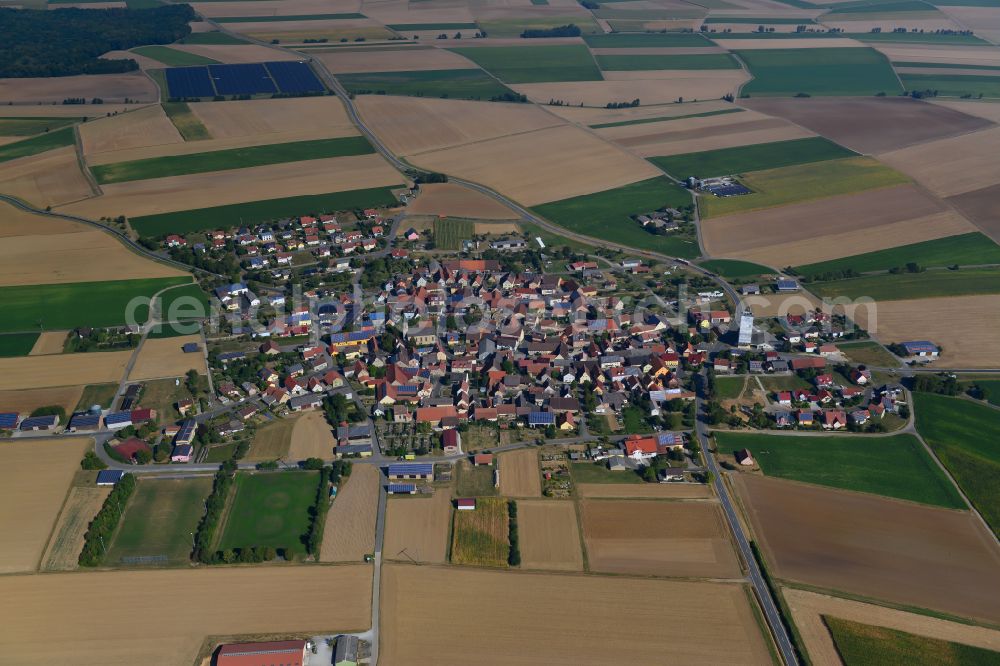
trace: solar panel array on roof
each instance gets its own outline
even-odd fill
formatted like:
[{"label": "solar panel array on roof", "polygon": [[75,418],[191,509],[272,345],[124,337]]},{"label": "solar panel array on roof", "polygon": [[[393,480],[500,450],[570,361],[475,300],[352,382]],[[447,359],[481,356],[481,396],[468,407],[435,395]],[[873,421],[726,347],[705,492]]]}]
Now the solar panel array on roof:
[{"label": "solar panel array on roof", "polygon": [[180,429],[175,438],[176,441],[183,441],[193,439],[194,430],[196,425],[194,421],[188,420],[181,424]]},{"label": "solar panel array on roof", "polygon": [[718,197],[727,197],[751,194],[753,191],[743,185],[737,183],[737,184],[714,186],[706,188],[711,193]]},{"label": "solar panel array on roof", "polygon": [[555,423],[555,415],[550,412],[533,412],[529,414],[529,425],[550,425]]},{"label": "solar panel array on roof", "polygon": [[370,339],[374,334],[374,330],[361,330],[344,333],[339,333],[331,334],[331,344],[362,341]]},{"label": "solar panel array on roof", "polygon": [[391,483],[387,485],[387,490],[389,494],[410,494],[414,493],[416,488],[414,484],[395,484]]},{"label": "solar panel array on roof", "polygon": [[427,463],[406,463],[402,464],[395,464],[389,465],[388,471],[389,477],[423,476],[428,476],[433,474],[433,464]]},{"label": "solar panel array on roof", "polygon": [[118,412],[109,413],[105,418],[105,423],[109,428],[117,425],[121,425],[123,426],[131,423],[131,411],[120,411]]},{"label": "solar panel array on roof", "polygon": [[30,417],[23,420],[20,425],[20,430],[30,430],[38,428],[46,428],[51,427],[58,423],[58,417],[54,415],[47,416]]},{"label": "solar panel array on roof", "polygon": [[239,95],[277,92],[278,90],[264,65],[258,63],[248,64],[208,65],[208,69],[218,95]]},{"label": "solar panel array on roof", "polygon": [[69,429],[98,429],[100,422],[100,415],[82,414],[77,414],[72,417],[69,423]]},{"label": "solar panel array on roof", "polygon": [[217,94],[211,80],[208,69],[204,67],[176,67],[166,69],[166,78],[169,93],[171,97],[191,98],[202,97],[213,97]]},{"label": "solar panel array on roof", "polygon": [[305,62],[267,62],[265,65],[280,90],[284,93],[297,94],[315,92],[323,92],[325,88],[313,72]]},{"label": "solar panel array on roof", "polygon": [[103,470],[98,473],[96,480],[97,485],[112,485],[117,483],[121,479],[124,474],[124,472],[120,470]]},{"label": "solar panel array on roof", "polygon": [[13,429],[17,424],[19,415],[15,411],[10,413],[0,413],[0,429]]}]

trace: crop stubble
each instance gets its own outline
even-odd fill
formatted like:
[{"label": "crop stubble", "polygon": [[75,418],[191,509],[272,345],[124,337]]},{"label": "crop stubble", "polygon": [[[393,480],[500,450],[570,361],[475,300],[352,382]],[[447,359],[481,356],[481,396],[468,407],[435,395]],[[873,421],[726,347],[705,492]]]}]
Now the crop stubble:
[{"label": "crop stubble", "polygon": [[193,335],[145,340],[140,350],[135,364],[129,376],[129,380],[144,380],[184,376],[191,368],[203,375],[207,373],[204,354],[200,351],[186,354],[182,349],[182,345],[192,343],[202,345],[202,335]]},{"label": "crop stubble", "polygon": [[583,570],[583,562],[575,508],[572,502],[553,500],[518,500],[517,505],[519,546],[520,550],[522,568],[573,571]]},{"label": "crop stubble", "polygon": [[452,511],[451,498],[446,490],[438,489],[431,498],[413,497],[390,498],[387,504],[386,529],[384,551],[384,556],[388,559],[395,560],[440,563],[446,560],[450,519]]},{"label": "crop stubble", "polygon": [[517,451],[501,454],[498,458],[498,467],[500,479],[500,494],[509,497],[541,497],[540,473],[537,452],[532,449],[523,449]]},{"label": "crop stubble", "polygon": [[374,551],[375,525],[381,474],[374,465],[355,465],[346,483],[342,483],[337,496],[329,510],[324,528],[323,539],[320,555],[320,561],[331,562],[360,562],[364,555]]},{"label": "crop stubble", "polygon": [[26,387],[45,388],[116,382],[120,381],[132,351],[88,353],[0,358],[0,390],[17,390]]}]

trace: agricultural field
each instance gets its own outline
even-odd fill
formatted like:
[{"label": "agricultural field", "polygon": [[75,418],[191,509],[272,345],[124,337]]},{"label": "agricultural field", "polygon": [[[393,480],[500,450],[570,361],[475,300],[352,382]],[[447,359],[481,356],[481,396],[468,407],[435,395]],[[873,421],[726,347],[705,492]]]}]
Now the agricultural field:
[{"label": "agricultural field", "polygon": [[333,430],[322,411],[313,410],[294,420],[290,441],[287,451],[288,458],[292,461],[301,461],[311,457],[329,460],[333,457],[333,449],[336,445],[336,440],[333,434]]},{"label": "agricultural field", "polygon": [[502,98],[506,95],[513,95],[512,91],[479,69],[450,69],[440,70],[373,72],[354,74],[341,74],[336,77],[349,92],[358,95],[368,94],[414,96],[419,97],[442,97],[488,101],[494,98]]},{"label": "agricultural field", "polygon": [[716,432],[715,436],[720,449],[727,453],[749,447],[765,475],[848,490],[863,492],[948,508],[967,509],[966,505],[951,482],[913,435],[905,434],[881,437],[837,436],[794,436]]},{"label": "agricultural field", "polygon": [[88,438],[66,438],[58,440],[24,441],[9,442],[0,447],[0,486],[5,494],[5,501],[0,504],[0,527],[5,535],[4,547],[0,555],[0,573],[9,573],[34,570],[38,567],[69,490],[83,454],[94,442]]},{"label": "agricultural field", "polygon": [[309,528],[309,509],[314,505],[318,484],[318,474],[314,472],[280,472],[267,474],[241,473],[237,475],[234,491],[218,545],[221,550],[253,546],[260,547],[271,547],[300,555],[306,551],[303,539]]},{"label": "agricultural field", "polygon": [[303,416],[293,416],[285,418],[273,420],[259,427],[256,432],[252,441],[250,449],[246,458],[250,461],[264,461],[288,458],[291,445],[292,434],[296,426],[297,420]]},{"label": "agricultural field", "polygon": [[360,562],[366,554],[374,552],[376,515],[382,475],[374,465],[354,465],[350,475],[341,481],[337,496],[327,514],[319,560],[326,562]]},{"label": "agricultural field", "polygon": [[[155,84],[138,71],[121,74],[80,75],[55,78],[14,78],[0,79],[0,102],[6,104],[12,102],[19,104],[61,104],[65,98],[100,98],[108,105],[125,103],[126,98],[135,103],[155,103],[159,97]],[[102,115],[106,109],[102,108]]]},{"label": "agricultural field", "polygon": [[497,489],[494,484],[494,467],[490,465],[474,466],[466,460],[461,460],[454,466],[454,496],[459,497],[470,497],[493,496],[497,495]]},{"label": "agricultural field", "polygon": [[650,158],[653,163],[678,178],[685,178],[692,175],[704,177],[731,175],[852,157],[856,154],[822,137],[808,138],[738,147],[663,157]]},{"label": "agricultural field", "polygon": [[959,75],[955,72],[952,76],[943,72],[939,74],[921,74],[901,73],[900,77],[905,88],[912,91],[935,91],[940,97],[964,97],[995,98],[1000,97],[1000,77],[981,75]]},{"label": "agricultural field", "polygon": [[598,499],[580,501],[581,520],[590,570],[611,573],[691,577],[739,577],[741,569],[719,506],[708,502],[634,501]]},{"label": "agricultural field", "polygon": [[91,197],[94,193],[81,168],[75,149],[70,145],[23,158],[0,162],[0,190],[9,196],[14,196],[38,207],[56,206],[85,199]]},{"label": "agricultural field", "polygon": [[525,569],[537,569],[571,571],[579,571],[583,569],[580,537],[574,503],[555,500],[518,500],[517,505],[519,546],[521,557],[521,567]]},{"label": "agricultural field", "polygon": [[443,250],[461,250],[463,241],[471,239],[474,234],[474,223],[468,220],[449,218],[435,219],[433,229],[435,246]]},{"label": "agricultural field", "polygon": [[77,569],[79,556],[84,544],[84,538],[90,522],[101,508],[111,489],[107,487],[98,487],[93,485],[92,475],[86,475],[86,485],[79,482],[72,486],[60,512],[41,563],[40,571],[65,571]]},{"label": "agricultural field", "polygon": [[431,215],[447,217],[486,220],[512,220],[517,216],[511,209],[492,198],[472,189],[451,183],[439,183],[435,184],[421,184],[420,195],[407,205],[408,215]]},{"label": "agricultural field", "polygon": [[605,72],[603,81],[579,81],[512,84],[513,89],[539,104],[546,104],[551,100],[559,100],[570,106],[606,107],[610,103],[629,103],[639,98],[641,105],[663,105],[676,103],[680,97],[687,101],[716,100],[726,95],[737,93],[741,85],[749,79],[745,70],[721,70],[678,70]]},{"label": "agricultural field", "polygon": [[96,404],[102,406],[102,408],[110,408],[119,387],[119,383],[106,383],[104,384],[94,384],[83,387],[82,393],[79,398],[76,409],[81,410],[87,409],[91,406]]},{"label": "agricultural field", "polygon": [[1000,487],[997,482],[1000,478],[1000,419],[997,412],[991,407],[955,398],[919,393],[914,395],[914,408],[918,430],[961,487],[970,500],[996,533],[1000,533],[1000,500],[997,495]]},{"label": "agricultural field", "polygon": [[158,339],[148,339],[143,343],[133,368],[129,376],[129,380],[136,381],[184,376],[191,368],[203,375],[207,374],[204,352],[185,353],[182,349],[183,344],[194,343],[203,348],[203,337],[199,334]]},{"label": "agricultural field", "polygon": [[12,357],[25,356],[32,352],[39,338],[39,333],[11,333],[0,335],[0,358],[5,357]]},{"label": "agricultural field", "polygon": [[601,29],[585,10],[576,11],[562,5],[556,13],[525,15],[523,10],[513,17],[508,11],[499,16],[491,16],[476,20],[482,31],[486,32],[490,38],[517,38],[526,30],[548,29],[569,24],[576,24],[586,36],[590,36],[601,33]]},{"label": "agricultural field", "polygon": [[69,333],[68,331],[46,331],[38,334],[33,334],[36,338],[29,355],[40,355],[64,353],[67,345]]},{"label": "agricultural field", "polygon": [[871,366],[884,367],[899,367],[899,361],[880,344],[873,341],[863,341],[865,342],[844,343],[837,345],[841,352],[853,363]]},{"label": "agricultural field", "polygon": [[[749,596],[741,585],[479,570],[467,568],[416,567],[392,563],[383,567],[383,590],[381,655],[389,663],[450,666],[467,663],[474,650],[476,662],[485,666],[509,664],[512,659],[555,666],[572,666],[588,662],[613,663],[651,663],[668,653],[680,656],[686,664],[771,663],[770,653],[756,621]],[[597,632],[579,617],[629,617],[630,632]],[[438,615],[424,612],[428,606],[438,609]],[[703,618],[702,622],[689,622],[692,617]],[[441,616],[450,618],[449,623],[441,623]]]},{"label": "agricultural field", "polygon": [[476,47],[452,49],[452,51],[469,59],[497,78],[508,84],[531,83],[557,81],[602,81],[601,72],[589,51],[584,45],[541,46],[493,47]]},{"label": "agricultural field", "polygon": [[[118,571],[1,577],[0,594],[9,602],[0,616],[5,627],[4,658],[25,666],[72,662],[83,666],[141,664],[152,666],[171,666],[194,663],[206,636],[308,635],[363,630],[370,626],[372,573],[369,565],[298,567],[215,567],[192,570]],[[135,623],[140,612],[148,612],[151,598],[156,600],[156,612],[169,619],[154,637],[138,637],[120,629]],[[37,647],[51,636],[53,626],[58,626],[62,637],[43,655]],[[338,603],[330,604],[330,589],[337,590]]]},{"label": "agricultural field", "polygon": [[599,54],[595,56],[596,62],[602,71],[644,71],[667,70],[700,70],[739,69],[739,64],[732,56],[726,53],[663,55],[641,54],[627,55],[619,54],[603,55]]},{"label": "agricultural field", "polygon": [[945,270],[934,270],[916,273],[877,274],[868,276],[823,282],[813,282],[809,284],[810,291],[821,297],[835,297],[846,296],[850,298],[870,297],[877,301],[886,300],[937,298],[968,295],[983,295],[1000,293],[1000,269],[962,269],[957,271]]},{"label": "agricultural field", "polygon": [[187,66],[217,64],[218,61],[181,50],[164,46],[144,46],[133,49],[132,52],[140,56],[158,61],[168,66]]},{"label": "agricultural field", "polygon": [[881,154],[880,159],[910,176],[938,196],[947,197],[984,191],[1000,182],[1000,169],[991,158],[1000,144],[1000,128],[995,128],[968,133],[961,136],[936,140]]},{"label": "agricultural field", "polygon": [[0,146],[0,162],[4,162],[41,153],[58,148],[74,145],[74,130],[68,126],[54,131]]},{"label": "agricultural field", "polygon": [[331,73],[337,75],[351,73],[422,71],[457,69],[467,70],[474,69],[474,63],[452,51],[438,48],[417,46],[390,48],[339,48],[332,50],[315,52],[314,57],[323,63]]},{"label": "agricultural field", "polygon": [[[745,507],[756,540],[774,577],[827,589],[836,589],[870,598],[993,622],[1000,610],[1000,579],[996,575],[1000,562],[1000,552],[981,523],[968,512],[932,507],[750,474],[737,474],[731,478]],[[937,572],[932,578],[920,574],[928,570]],[[796,512],[787,511],[794,504]]]},{"label": "agricultural field", "polygon": [[873,626],[833,617],[826,617],[825,622],[831,633],[838,652],[842,656],[845,666],[860,666],[879,664],[903,666],[922,663],[948,665],[1000,663],[1000,652],[987,650],[954,642],[924,637],[892,629]]},{"label": "agricultural field", "polygon": [[537,450],[531,449],[522,449],[516,451],[500,454],[497,458],[497,467],[500,474],[500,494],[509,497],[541,497],[541,491],[540,470]]},{"label": "agricultural field", "polygon": [[190,110],[207,129],[212,137],[219,140],[248,139],[271,144],[314,138],[353,136],[359,134],[348,118],[344,106],[335,96],[231,101],[225,104],[201,103],[189,105]]},{"label": "agricultural field", "polygon": [[685,483],[673,483],[667,484],[642,482],[637,475],[633,474],[629,476],[635,478],[639,483],[577,483],[576,490],[580,497],[589,498],[634,499],[707,499],[713,497],[711,487],[703,484]]},{"label": "agricultural field", "polygon": [[774,269],[767,266],[744,261],[719,259],[711,260],[700,262],[701,267],[725,277],[739,279],[753,278],[762,275],[774,274]]},{"label": "agricultural field", "polygon": [[97,353],[95,354],[70,354],[0,358],[0,390],[14,390],[26,387],[39,388],[48,388],[118,381],[122,378],[127,363],[131,355],[131,351]]},{"label": "agricultural field", "polygon": [[890,95],[901,92],[901,87],[886,57],[872,48],[832,48],[792,49],[776,48],[737,51],[737,55],[746,63],[755,78],[742,88],[742,93],[752,96],[794,96],[800,93],[817,96],[828,95],[843,95],[868,96],[883,92]]},{"label": "agricultural field", "polygon": [[0,137],[29,137],[40,134],[48,134],[56,130],[73,125],[79,120],[75,118],[43,117],[1,117],[0,122]]},{"label": "agricultural field", "polygon": [[452,505],[450,493],[439,488],[432,497],[393,497],[388,500],[387,507],[384,557],[389,560],[408,561],[427,563],[444,563],[447,558],[449,531],[451,523]]},{"label": "agricultural field", "polygon": [[582,36],[585,43],[592,48],[710,48],[714,46],[709,40],[697,33],[653,33],[625,34],[617,33]]},{"label": "agricultural field", "polygon": [[39,407],[60,406],[68,415],[76,407],[84,390],[83,386],[64,386],[49,388],[26,388],[0,390],[0,410],[24,413],[30,413]]},{"label": "agricultural field", "polygon": [[466,510],[453,512],[454,524],[452,531],[451,563],[495,567],[506,567],[510,548],[509,537],[508,500],[501,498],[479,497],[476,501],[476,509],[471,511]]},{"label": "agricultural field", "polygon": [[153,146],[161,147],[165,150],[171,150],[176,146],[182,146],[185,139],[168,112],[183,112],[183,106],[190,110],[188,105],[176,103],[163,105],[151,105],[114,116],[96,119],[84,124],[79,127],[81,147],[89,165],[100,165],[106,160],[117,161],[117,154],[135,150],[148,149]]},{"label": "agricultural field", "polygon": [[638,117],[634,119],[604,122],[598,122],[588,125],[593,129],[606,129],[618,127],[663,122],[696,118],[711,117],[719,115],[725,115],[742,112],[744,110],[737,108],[730,108],[672,116],[664,116]]},{"label": "agricultural field", "polygon": [[[213,480],[209,477],[188,479],[142,479],[137,483],[135,492],[129,500],[120,526],[109,546],[105,561],[109,566],[164,565],[180,565],[188,563],[193,546],[193,535],[204,513],[204,503],[211,490]],[[141,558],[163,558],[155,561],[148,561]]]}]

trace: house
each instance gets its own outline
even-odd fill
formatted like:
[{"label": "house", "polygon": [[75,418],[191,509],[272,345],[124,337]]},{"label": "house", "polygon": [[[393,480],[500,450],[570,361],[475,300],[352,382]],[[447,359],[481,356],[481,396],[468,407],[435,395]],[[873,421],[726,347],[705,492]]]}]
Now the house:
[{"label": "house", "polygon": [[494,456],[490,453],[478,453],[473,456],[473,466],[488,466],[493,464]]},{"label": "house", "polygon": [[443,450],[446,455],[461,453],[461,436],[457,429],[448,429],[443,432],[441,438]]},{"label": "house", "polygon": [[905,351],[907,356],[911,356],[927,358],[937,358],[941,350],[935,345],[928,341],[908,341],[901,344]]},{"label": "house", "polygon": [[626,454],[630,457],[638,461],[645,461],[655,457],[658,453],[658,443],[656,438],[652,436],[645,437],[638,435],[629,435],[623,442]]},{"label": "house", "polygon": [[823,421],[822,425],[824,429],[829,429],[836,430],[844,428],[847,426],[847,416],[844,410],[828,410],[823,413]]},{"label": "house", "polygon": [[81,413],[73,415],[70,419],[67,430],[71,432],[95,431],[100,429],[101,418],[100,414]]},{"label": "house", "polygon": [[735,452],[735,456],[736,460],[740,465],[747,466],[753,466],[756,464],[749,450],[745,448]]},{"label": "house", "polygon": [[299,411],[316,408],[321,406],[323,401],[323,396],[315,393],[308,393],[306,394],[293,397],[288,401],[289,407],[292,411]]},{"label": "house", "polygon": [[217,653],[215,662],[216,666],[268,666],[281,663],[285,666],[304,666],[307,662],[307,643],[303,640],[291,640],[289,641],[274,641],[266,642],[225,644],[220,647]]},{"label": "house", "polygon": [[456,500],[456,506],[458,510],[470,510],[474,511],[476,508],[476,498],[460,498]]}]

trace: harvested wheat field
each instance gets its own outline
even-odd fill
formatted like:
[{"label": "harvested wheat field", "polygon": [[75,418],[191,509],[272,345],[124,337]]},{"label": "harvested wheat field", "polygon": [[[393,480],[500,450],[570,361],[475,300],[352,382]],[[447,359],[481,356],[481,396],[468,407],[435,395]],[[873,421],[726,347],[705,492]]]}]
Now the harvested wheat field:
[{"label": "harvested wheat field", "polygon": [[445,490],[439,488],[431,498],[422,496],[390,498],[387,504],[386,529],[383,556],[389,560],[411,561],[435,563],[442,563],[446,560],[452,505],[450,494]]},{"label": "harvested wheat field", "polygon": [[997,184],[947,198],[947,202],[956,208],[978,226],[983,232],[991,237],[996,241],[1000,238],[1000,184]]},{"label": "harvested wheat field", "polygon": [[728,536],[719,505],[713,502],[581,500],[580,508],[589,566],[592,571],[627,574],[696,577],[737,577],[741,575],[741,567]]},{"label": "harvested wheat field", "polygon": [[533,101],[544,104],[553,99],[564,100],[568,105],[603,106],[612,101],[630,101],[638,98],[645,104],[662,104],[674,102],[680,97],[694,101],[720,98],[727,94],[734,93],[749,77],[741,70],[683,70],[674,72],[676,76],[664,79],[622,80],[613,81],[530,83],[509,86],[518,92],[526,95]]},{"label": "harvested wheat field", "polygon": [[703,243],[711,256],[738,258],[774,266],[799,265],[847,256],[974,231],[976,227],[922,189],[912,185],[901,185],[895,187],[837,196],[815,201],[708,219],[702,222]]},{"label": "harvested wheat field", "polygon": [[259,198],[272,199],[302,195],[335,192],[400,184],[404,178],[376,154],[339,157],[240,169],[111,184],[103,187],[105,195],[62,208],[66,212],[91,218],[124,214],[132,217],[238,203]]},{"label": "harvested wheat field", "polygon": [[[567,666],[608,663],[641,664],[661,662],[667,653],[675,663],[723,665],[771,663],[770,653],[753,614],[748,595],[743,585],[610,578],[391,564],[383,567],[381,662],[390,665],[469,665],[471,654],[479,666],[516,663]],[[627,618],[628,631],[598,632],[592,623],[580,620],[587,617]]]},{"label": "harvested wheat field", "polygon": [[[789,314],[803,314],[808,311],[822,307],[822,302],[814,295],[805,291],[791,294],[775,294],[746,296],[741,299],[743,304],[752,310],[756,317],[777,317],[782,318]],[[841,315],[842,309],[838,308],[833,311]]]},{"label": "harvested wheat field", "polygon": [[945,197],[966,193],[1000,183],[1000,160],[995,159],[1000,150],[1000,127],[952,138],[944,139],[881,154],[878,159],[910,176],[936,194]]},{"label": "harvested wheat field", "polygon": [[826,615],[870,625],[889,628],[922,636],[1000,651],[1000,631],[978,626],[960,623],[832,596],[787,587],[782,589],[782,593],[789,607],[797,629],[813,663],[837,665],[842,663],[822,616]]},{"label": "harvested wheat field", "polygon": [[476,222],[474,225],[474,233],[478,235],[489,235],[500,236],[512,234],[520,234],[522,231],[518,224],[513,222]]},{"label": "harvested wheat field", "polygon": [[581,571],[583,567],[580,538],[574,502],[554,500],[518,500],[517,504],[518,534],[522,568],[571,571]]},{"label": "harvested wheat field", "polygon": [[60,104],[54,105],[8,105],[0,106],[0,117],[22,117],[41,118],[45,117],[62,118],[87,118],[104,117],[108,114],[120,114],[143,105],[139,104],[112,104],[108,103],[100,105],[64,105]]},{"label": "harvested wheat field", "polygon": [[474,219],[488,219],[505,220],[517,218],[517,214],[499,202],[477,191],[451,183],[442,183],[438,184],[421,184],[420,195],[407,204],[407,213],[418,215],[434,215],[444,217],[456,217]]},{"label": "harvested wheat field", "polygon": [[66,146],[31,156],[13,160],[0,164],[0,193],[17,197],[42,208],[78,201],[94,195],[89,183],[81,170],[74,147]]},{"label": "harvested wheat field", "polygon": [[[0,573],[32,571],[37,568],[84,452],[92,443],[91,438],[67,438],[58,440],[14,441],[0,445],[0,486],[3,496],[0,506],[0,530],[4,535],[3,547],[0,551]],[[7,618],[3,623],[6,632],[10,629]],[[13,608],[8,598],[4,607]],[[6,654],[1,647],[0,654]]]},{"label": "harvested wheat field", "polygon": [[[652,118],[663,118],[692,115],[722,110],[730,110],[734,109],[733,104],[719,100],[693,103],[673,104],[643,106],[619,109],[612,109],[585,107],[559,106],[547,107],[546,110],[566,120],[584,125],[594,125]],[[630,52],[643,49],[626,49]]]},{"label": "harvested wheat field", "polygon": [[[868,154],[879,153],[946,137],[961,135],[991,126],[989,121],[948,108],[904,97],[864,98],[766,98],[739,100],[742,106],[773,116],[783,118],[813,131],[857,152]],[[866,122],[856,122],[863,117]]]},{"label": "harvested wheat field", "polygon": [[106,60],[134,60],[141,70],[162,69],[165,65],[158,60],[125,50],[113,50],[101,55],[100,58]]},{"label": "harvested wheat field", "polygon": [[868,597],[995,622],[1000,618],[1000,549],[978,519],[968,512],[949,510],[756,475],[738,474],[732,476],[757,540],[775,577],[831,589],[839,589]]},{"label": "harvested wheat field", "polygon": [[380,139],[396,154],[410,156],[429,151],[461,145],[513,134],[519,134],[562,124],[559,119],[532,105],[506,104],[486,102],[372,95],[363,95],[354,100],[359,113]]},{"label": "harvested wheat field", "polygon": [[[9,662],[27,666],[53,664],[175,666],[193,663],[206,636],[336,633],[363,630],[370,626],[371,568],[365,565],[294,567],[211,567],[192,570],[116,571],[1,577],[0,589],[7,611],[0,613],[5,630],[0,639],[0,651]],[[153,632],[122,631],[122,627],[133,625],[152,608],[170,620]],[[59,640],[52,640],[54,627],[58,627]],[[47,646],[44,651],[37,649],[43,641]],[[335,602],[331,602],[331,591],[335,591]]]},{"label": "harvested wheat field", "polygon": [[291,437],[291,443],[288,453],[288,459],[295,461],[300,461],[311,457],[329,460],[333,458],[333,449],[336,445],[336,440],[333,435],[333,431],[322,411],[313,410],[307,412],[296,420]]},{"label": "harvested wheat field", "polygon": [[[232,101],[225,104],[211,103],[193,103],[188,106],[216,139],[311,132],[312,138],[329,138],[358,135],[357,131],[350,121],[342,104],[335,96],[321,97]],[[284,142],[283,138],[273,140],[268,138],[267,143]]]},{"label": "harvested wheat field", "polygon": [[63,407],[64,411],[69,414],[75,409],[83,393],[83,385],[36,389],[24,389],[26,388],[0,390],[0,410],[10,412],[17,412],[21,414],[28,414],[40,407],[56,405]]},{"label": "harvested wheat field", "polygon": [[59,235],[26,235],[6,238],[0,246],[0,286],[13,285],[54,284],[116,280],[126,277],[130,279],[167,277],[183,275],[179,270],[147,259],[129,250],[109,233],[88,228],[88,230]]},{"label": "harvested wheat field", "polygon": [[810,137],[811,133],[777,118],[768,118],[759,114],[739,113],[713,117],[678,120],[598,130],[599,134],[644,157],[664,156],[691,152]]},{"label": "harvested wheat field", "polygon": [[88,353],[0,358],[0,390],[12,390],[29,386],[38,388],[119,382],[132,352],[128,351],[115,352]]},{"label": "harvested wheat field", "polygon": [[216,60],[222,63],[231,64],[302,60],[303,56],[285,50],[281,50],[253,44],[212,45],[206,44],[174,44],[170,48]]},{"label": "harvested wheat field", "polygon": [[[866,45],[853,39],[825,38],[816,38],[805,37],[801,38],[788,38],[780,40],[780,49],[840,48],[850,48],[865,47]],[[744,39],[734,38],[717,39],[713,40],[720,46],[728,50],[748,50],[771,49],[778,48],[773,40],[748,38]]]},{"label": "harvested wheat field", "polygon": [[143,342],[134,366],[129,375],[129,381],[137,381],[184,376],[189,370],[194,369],[200,374],[207,374],[204,352],[184,353],[182,346],[189,343],[199,344],[199,348],[203,348],[203,340],[200,334],[184,336],[154,339],[147,339]]},{"label": "harvested wheat field", "polygon": [[[954,296],[943,298],[885,301],[878,301],[874,326],[866,316],[859,317],[857,322],[886,344],[908,340],[930,340],[943,348],[934,366],[944,368],[995,368],[1000,366],[1000,321],[996,315],[1000,310],[1000,295],[980,295],[976,296]],[[982,320],[981,325],[965,327],[954,324],[979,316]]]},{"label": "harvested wheat field", "polygon": [[40,333],[29,355],[34,356],[52,354],[59,354],[63,352],[65,342],[69,332],[67,331],[45,331]]},{"label": "harvested wheat field", "polygon": [[599,483],[587,484],[576,484],[577,493],[583,498],[616,498],[625,499],[629,498],[658,499],[705,499],[712,498],[713,494],[710,486],[704,484],[686,483],[652,483],[638,484],[616,483]]},{"label": "harvested wheat field", "polygon": [[453,52],[432,47],[402,48],[383,48],[375,49],[366,48],[349,51],[342,49],[314,53],[314,57],[325,65],[332,74],[351,73],[443,70],[452,69],[475,69],[477,65],[469,60]]},{"label": "harvested wheat field", "polygon": [[538,453],[533,449],[522,449],[516,451],[500,454],[497,459],[497,466],[500,478],[500,494],[509,497],[541,497],[540,475]]},{"label": "harvested wheat field", "polygon": [[78,558],[83,547],[85,534],[91,521],[100,509],[112,489],[108,487],[85,486],[73,486],[70,491],[54,528],[45,553],[41,561],[41,571],[66,571],[78,569]]},{"label": "harvested wheat field", "polygon": [[0,202],[0,238],[5,239],[14,236],[32,235],[36,236],[74,233],[90,229],[88,227],[71,221],[53,217],[39,215],[22,210],[4,202]]},{"label": "harvested wheat field", "polygon": [[1000,66],[1000,50],[990,46],[943,46],[928,44],[888,44],[877,44],[873,46],[894,62],[916,62],[972,66],[976,65],[985,66]]},{"label": "harvested wheat field", "polygon": [[[10,102],[17,104],[37,103],[52,104],[61,104],[64,99],[80,97],[90,99],[95,97],[103,99],[107,104],[117,104],[124,103],[127,97],[133,104],[155,102],[159,100],[159,91],[153,81],[140,72],[131,73],[68,76],[55,78],[0,78],[0,104],[6,105]],[[101,106],[101,116],[108,110]]]},{"label": "harvested wheat field", "polygon": [[531,206],[611,189],[658,176],[662,173],[649,163],[577,127],[565,126],[535,131],[422,154],[410,159],[418,166],[463,177],[489,186],[509,196],[523,205]]},{"label": "harvested wheat field", "polygon": [[176,128],[159,105],[152,105],[127,113],[99,119],[80,125],[79,130],[84,154],[88,159],[100,153],[167,144],[178,144],[184,141]]},{"label": "harvested wheat field", "polygon": [[375,465],[355,465],[349,478],[340,486],[337,496],[328,512],[323,534],[323,540],[319,560],[326,562],[361,562],[365,554],[374,552],[376,515],[382,475]]},{"label": "harvested wheat field", "polygon": [[[212,1],[191,3],[198,14],[208,18],[238,16],[305,15],[331,11],[331,3],[327,0],[248,0],[244,2],[236,0],[235,1],[222,3]],[[341,0],[336,3],[337,12],[360,12],[361,4],[360,0]]]}]

